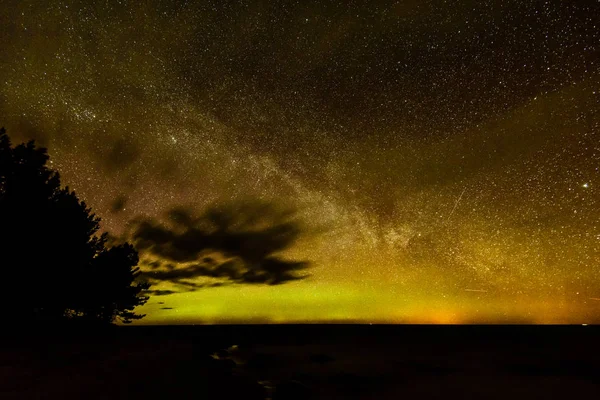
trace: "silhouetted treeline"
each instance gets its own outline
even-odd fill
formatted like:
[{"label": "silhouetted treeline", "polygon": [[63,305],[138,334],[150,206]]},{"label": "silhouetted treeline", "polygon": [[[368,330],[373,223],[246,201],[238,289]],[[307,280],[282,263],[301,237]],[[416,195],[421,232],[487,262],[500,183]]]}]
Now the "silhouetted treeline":
[{"label": "silhouetted treeline", "polygon": [[133,313],[134,308],[148,299],[140,294],[149,287],[147,283],[135,283],[138,273],[138,255],[135,249],[128,243],[108,248],[106,244],[107,234],[98,235],[100,219],[71,190],[61,187],[59,174],[46,166],[49,157],[45,148],[37,148],[33,141],[13,147],[4,129],[0,129],[0,261],[2,285],[1,296],[4,307],[3,320],[13,322],[50,321],[54,322],[69,319],[96,321],[109,323],[118,320],[129,322],[144,316]]}]

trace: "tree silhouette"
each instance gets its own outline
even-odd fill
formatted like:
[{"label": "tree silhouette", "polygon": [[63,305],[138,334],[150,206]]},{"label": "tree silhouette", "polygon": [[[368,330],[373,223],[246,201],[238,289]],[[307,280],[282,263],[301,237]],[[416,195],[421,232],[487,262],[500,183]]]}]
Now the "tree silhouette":
[{"label": "tree silhouette", "polygon": [[99,235],[99,218],[67,187],[61,188],[59,173],[45,166],[49,158],[46,149],[36,147],[33,141],[13,147],[3,127],[0,131],[0,264],[1,294],[7,317],[14,321],[59,321],[67,319],[85,320],[109,323],[118,320],[126,323],[144,317],[133,312],[134,308],[145,303],[147,298],[140,294],[149,286],[144,283],[136,283],[138,256],[133,247],[127,244],[107,248],[107,233]]}]

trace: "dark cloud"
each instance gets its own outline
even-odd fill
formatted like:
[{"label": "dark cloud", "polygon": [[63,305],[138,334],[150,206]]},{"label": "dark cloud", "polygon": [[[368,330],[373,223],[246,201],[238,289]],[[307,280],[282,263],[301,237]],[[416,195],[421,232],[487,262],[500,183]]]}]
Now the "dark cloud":
[{"label": "dark cloud", "polygon": [[278,210],[264,204],[246,204],[241,206],[212,208],[199,218],[193,218],[190,210],[178,208],[169,211],[168,216],[172,227],[168,227],[153,219],[137,221],[133,237],[139,250],[147,250],[172,262],[188,262],[197,261],[201,253],[208,249],[217,250],[250,261],[258,261],[266,259],[272,254],[286,249],[293,244],[300,234],[301,227],[293,218],[288,210]]},{"label": "dark cloud", "polygon": [[101,158],[101,161],[108,171],[113,172],[117,172],[130,165],[138,159],[140,155],[140,150],[137,144],[123,138],[118,138],[111,146],[106,157]]},{"label": "dark cloud", "polygon": [[123,195],[118,195],[113,201],[111,205],[111,212],[114,213],[118,213],[123,211],[126,205],[128,200],[127,196]]},{"label": "dark cloud", "polygon": [[42,147],[46,147],[50,144],[51,138],[48,133],[35,124],[31,121],[27,119],[23,118],[18,121],[13,128],[10,133],[11,133],[13,143],[19,143],[23,141],[35,140],[36,144]]},{"label": "dark cloud", "polygon": [[146,265],[153,269],[158,268],[162,266],[162,263],[159,261],[151,261],[153,262],[148,262],[144,265]]},{"label": "dark cloud", "polygon": [[144,292],[149,295],[160,296],[162,296],[177,293],[176,291],[170,290],[148,290]]},{"label": "dark cloud", "polygon": [[145,272],[144,276],[152,280],[165,281],[170,281],[179,283],[186,279],[191,279],[205,277],[224,279],[237,283],[257,283],[273,285],[304,278],[304,275],[295,275],[296,272],[304,270],[308,265],[306,262],[290,261],[283,260],[276,257],[263,259],[260,264],[249,264],[242,259],[237,258],[217,264],[198,264],[167,270],[157,270]]},{"label": "dark cloud", "polygon": [[[167,214],[167,225],[152,219],[139,220],[135,222],[132,237],[137,249],[160,258],[163,262],[154,261],[148,265],[153,269],[145,272],[144,276],[152,282],[170,282],[182,285],[192,290],[201,287],[211,287],[234,283],[265,284],[274,285],[305,278],[303,273],[310,264],[305,261],[284,260],[279,254],[290,247],[302,232],[302,228],[296,219],[293,210],[281,209],[266,203],[248,202],[248,203],[211,208],[197,218],[190,209],[178,207],[170,210]],[[212,278],[218,281],[210,284],[193,283],[199,278]]]}]

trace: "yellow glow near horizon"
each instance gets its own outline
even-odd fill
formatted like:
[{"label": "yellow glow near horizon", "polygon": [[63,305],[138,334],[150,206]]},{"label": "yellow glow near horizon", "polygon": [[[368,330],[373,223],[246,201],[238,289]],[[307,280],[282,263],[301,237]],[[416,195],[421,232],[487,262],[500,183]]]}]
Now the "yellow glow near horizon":
[{"label": "yellow glow near horizon", "polygon": [[551,324],[562,323],[575,324],[600,322],[600,302],[592,300],[567,303],[558,299],[554,302],[540,302],[531,297],[524,296],[517,301],[508,303],[501,298],[488,299],[484,293],[468,292],[461,298],[445,298],[434,294],[417,297],[408,293],[391,295],[388,288],[376,289],[353,288],[336,285],[321,285],[316,289],[305,282],[291,284],[277,288],[243,286],[212,288],[190,293],[154,297],[138,312],[147,313],[147,317],[136,323],[145,325],[164,324],[281,323],[354,323],[397,324],[449,324],[482,323]]}]

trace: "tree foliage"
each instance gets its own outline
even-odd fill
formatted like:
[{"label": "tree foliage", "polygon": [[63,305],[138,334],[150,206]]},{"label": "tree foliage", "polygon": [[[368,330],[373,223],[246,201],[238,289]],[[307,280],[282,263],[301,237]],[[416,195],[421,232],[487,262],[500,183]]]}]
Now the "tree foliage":
[{"label": "tree foliage", "polygon": [[136,283],[138,256],[134,248],[128,243],[111,247],[107,247],[107,233],[99,234],[99,218],[67,187],[61,187],[59,173],[46,166],[49,158],[46,149],[37,147],[33,141],[13,147],[4,129],[0,129],[0,264],[2,287],[0,295],[9,318],[25,321],[57,321],[67,319],[78,319],[110,323],[119,320],[127,323],[143,317],[134,313],[134,308],[145,303],[147,298],[140,294],[149,286],[144,283]]}]

